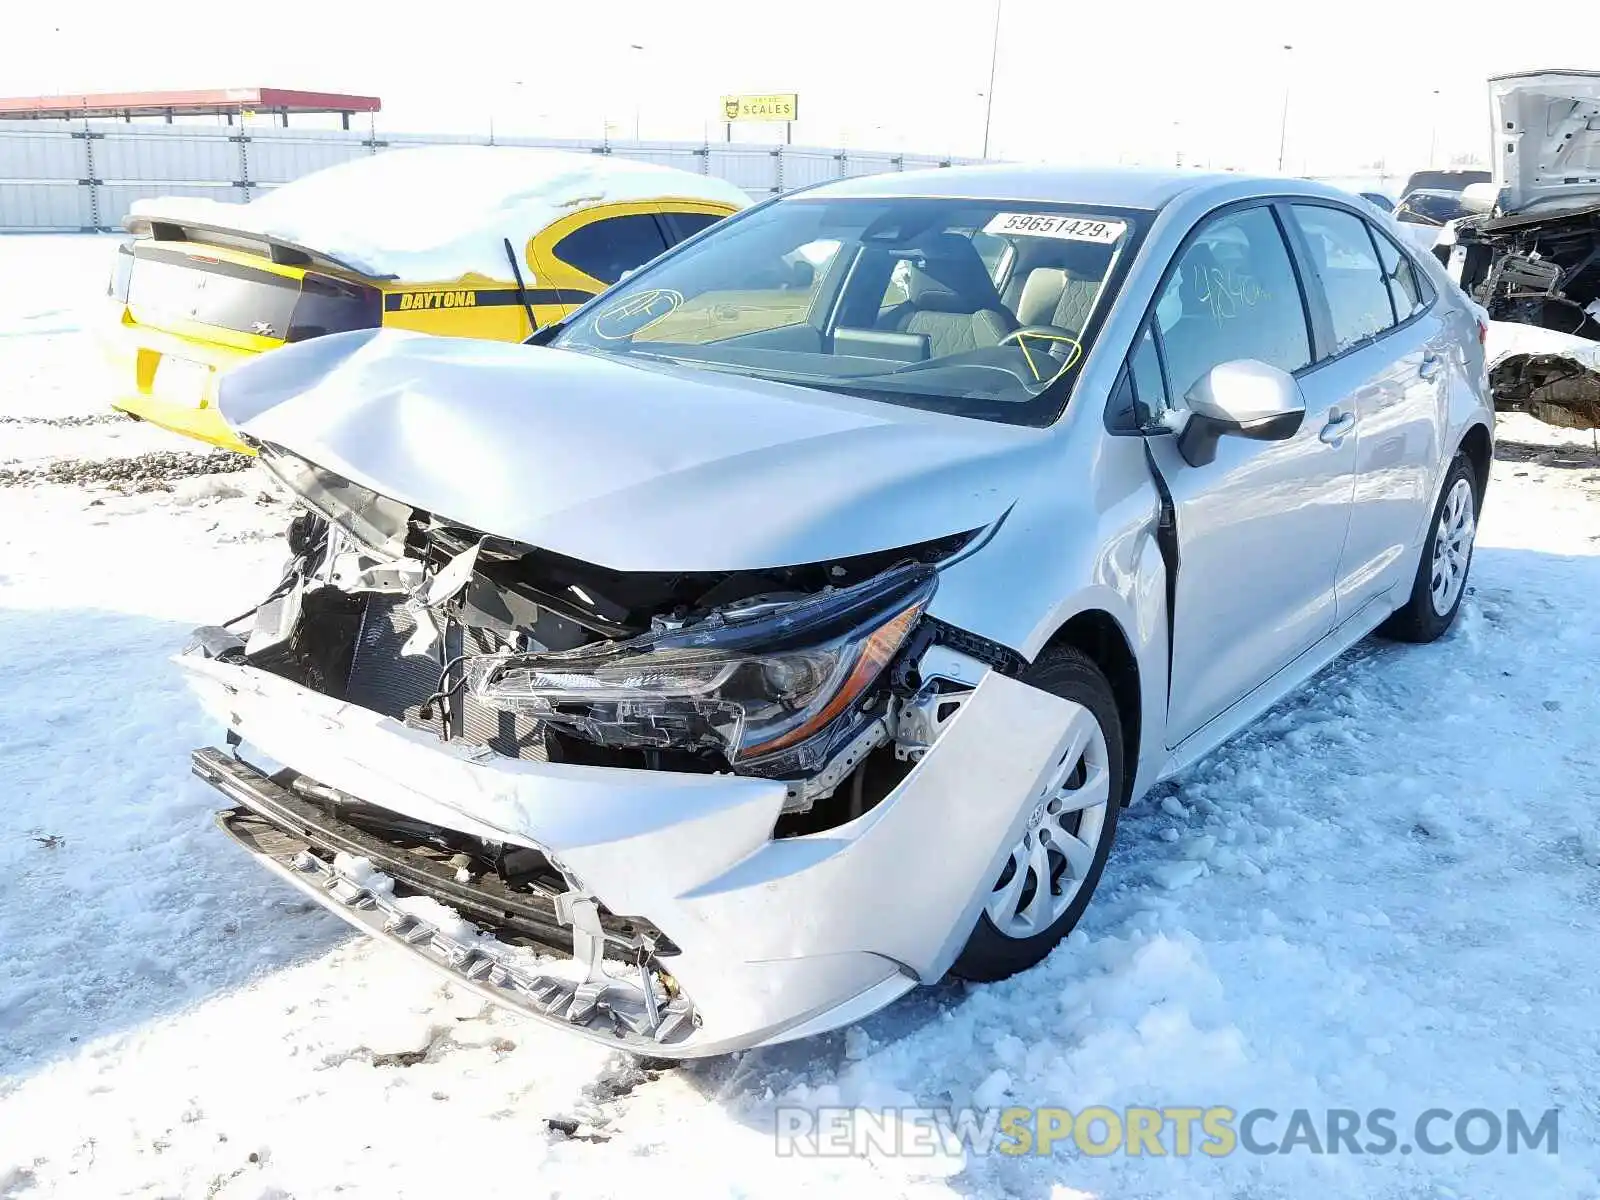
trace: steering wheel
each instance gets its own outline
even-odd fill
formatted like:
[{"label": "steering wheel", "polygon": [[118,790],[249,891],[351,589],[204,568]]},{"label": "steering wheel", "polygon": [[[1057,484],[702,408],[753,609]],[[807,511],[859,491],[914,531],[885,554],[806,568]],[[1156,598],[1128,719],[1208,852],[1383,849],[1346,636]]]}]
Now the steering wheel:
[{"label": "steering wheel", "polygon": [[999,345],[1015,344],[1022,352],[1036,381],[1044,382],[1046,378],[1028,347],[1028,339],[1035,339],[1050,344],[1046,354],[1049,358],[1059,360],[1064,356],[1065,361],[1049,376],[1050,381],[1056,378],[1074,365],[1082,353],[1082,346],[1077,336],[1064,328],[1043,324],[1023,325],[1005,334],[999,341]]},{"label": "steering wheel", "polygon": [[1034,324],[1021,326],[1007,333],[1001,338],[999,344],[1003,345],[1023,338],[1034,337],[1054,341],[1077,341],[1076,337],[1069,330],[1048,324]]}]

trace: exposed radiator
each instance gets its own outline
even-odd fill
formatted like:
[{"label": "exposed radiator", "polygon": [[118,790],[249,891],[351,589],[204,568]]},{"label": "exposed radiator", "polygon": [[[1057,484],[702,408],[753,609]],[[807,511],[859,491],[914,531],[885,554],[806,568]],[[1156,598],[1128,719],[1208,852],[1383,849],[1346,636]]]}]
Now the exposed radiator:
[{"label": "exposed radiator", "polygon": [[[437,690],[441,667],[437,645],[431,654],[404,656],[400,650],[417,626],[400,597],[375,594],[368,599],[358,635],[345,695],[350,702],[400,720],[412,727],[440,733],[443,725],[437,704],[429,721],[420,716],[421,705]],[[476,702],[464,688],[456,691],[451,703],[452,722],[451,739],[486,746],[507,757],[543,761],[549,759],[544,726],[526,716],[487,708]],[[452,624],[445,636],[446,655],[451,658],[464,653],[488,653],[496,650],[481,633]],[[459,671],[453,671],[451,681],[459,681]]]}]

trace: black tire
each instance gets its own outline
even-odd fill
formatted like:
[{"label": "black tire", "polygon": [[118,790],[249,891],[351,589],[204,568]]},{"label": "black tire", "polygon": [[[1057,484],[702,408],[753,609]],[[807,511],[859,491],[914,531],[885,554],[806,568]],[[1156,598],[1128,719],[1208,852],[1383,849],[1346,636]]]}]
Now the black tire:
[{"label": "black tire", "polygon": [[1072,903],[1055,922],[1033,937],[1017,938],[1001,933],[986,912],[982,912],[966,944],[951,969],[955,976],[975,981],[997,981],[1036,965],[1075,927],[1089,903],[1101,876],[1114,839],[1117,817],[1127,792],[1123,741],[1117,705],[1111,687],[1101,672],[1089,658],[1070,646],[1047,650],[1019,678],[1039,689],[1085,706],[1099,724],[1106,741],[1110,794],[1102,831],[1090,869]]},{"label": "black tire", "polygon": [[[1440,614],[1436,609],[1431,592],[1434,548],[1447,498],[1460,480],[1465,479],[1471,488],[1474,524],[1481,509],[1482,497],[1477,474],[1469,458],[1463,453],[1458,453],[1452,461],[1436,502],[1409,599],[1376,630],[1380,637],[1418,644],[1432,642],[1444,634],[1453,624],[1467,590],[1467,578],[1463,578],[1462,584],[1448,612]],[[1471,551],[1468,547],[1466,573],[1470,577]]]}]

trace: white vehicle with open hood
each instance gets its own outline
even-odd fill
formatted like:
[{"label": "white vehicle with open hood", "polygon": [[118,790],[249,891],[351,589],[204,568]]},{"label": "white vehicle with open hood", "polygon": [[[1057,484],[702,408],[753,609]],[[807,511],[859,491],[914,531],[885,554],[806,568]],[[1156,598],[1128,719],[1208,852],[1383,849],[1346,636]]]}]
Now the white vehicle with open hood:
[{"label": "white vehicle with open hood", "polygon": [[1033,966],[1076,925],[1105,866],[1121,805],[1193,762],[1372,629],[1423,642],[1449,629],[1461,602],[1492,449],[1479,320],[1441,271],[1369,203],[1311,182],[1186,173],[970,168],[839,181],[757,205],[683,244],[523,346],[359,330],[290,346],[230,374],[220,397],[227,419],[303,502],[281,585],[231,627],[203,629],[178,661],[230,744],[196,751],[193,769],[230,799],[221,824],[265,865],[360,927],[522,1013],[645,1053],[688,1058],[792,1039],[848,1024],[950,971],[987,981]]},{"label": "white vehicle with open hood", "polygon": [[1600,70],[1542,70],[1490,79],[1493,183],[1476,186],[1486,192],[1485,214],[1452,220],[1440,234],[1435,252],[1446,261],[1452,277],[1494,320],[1492,379],[1496,400],[1502,407],[1525,409],[1549,421],[1582,428],[1600,427],[1600,371],[1595,370],[1596,342],[1600,337]]}]

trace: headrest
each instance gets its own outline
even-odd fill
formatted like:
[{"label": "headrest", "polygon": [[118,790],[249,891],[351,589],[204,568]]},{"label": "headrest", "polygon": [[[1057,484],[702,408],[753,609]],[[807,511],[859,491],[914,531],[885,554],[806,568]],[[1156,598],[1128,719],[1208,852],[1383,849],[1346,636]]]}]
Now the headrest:
[{"label": "headrest", "polygon": [[1016,319],[1021,326],[1052,324],[1070,278],[1068,271],[1058,267],[1037,267],[1028,273],[1016,309]]}]

